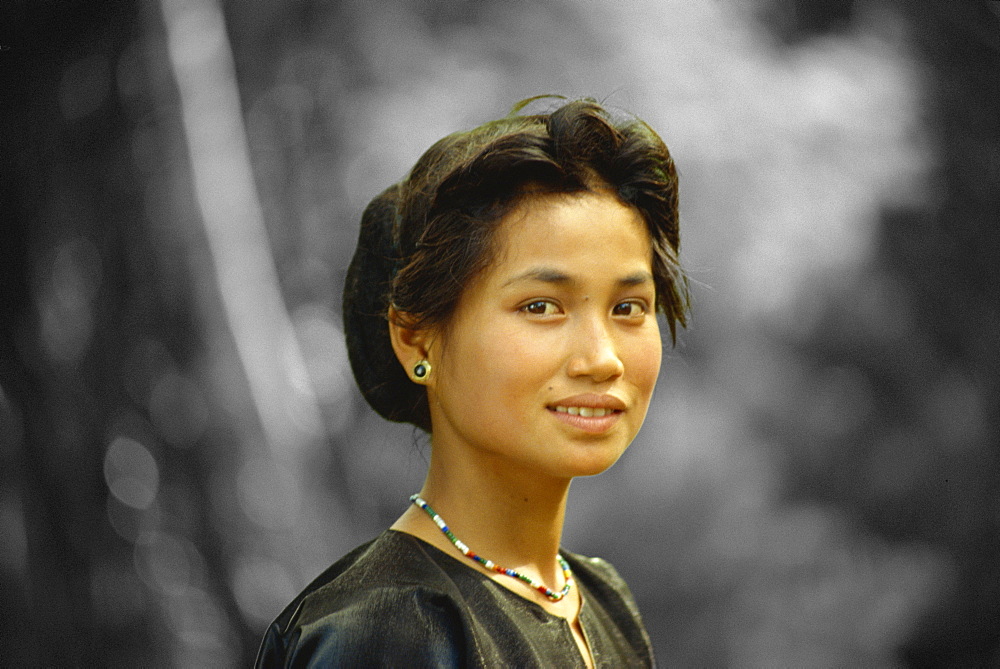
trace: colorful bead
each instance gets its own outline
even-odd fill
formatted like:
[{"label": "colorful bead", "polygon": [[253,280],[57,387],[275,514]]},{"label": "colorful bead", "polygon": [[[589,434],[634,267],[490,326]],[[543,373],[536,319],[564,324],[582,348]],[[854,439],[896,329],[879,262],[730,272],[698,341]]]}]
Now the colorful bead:
[{"label": "colorful bead", "polygon": [[569,565],[560,554],[556,556],[564,575],[564,585],[560,592],[556,592],[531,578],[512,569],[508,569],[500,566],[487,559],[483,558],[472,551],[452,533],[441,517],[417,494],[410,496],[410,501],[427,513],[458,550],[468,557],[486,568],[511,577],[519,579],[540,592],[553,602],[557,602],[564,598],[574,584],[574,579]]}]

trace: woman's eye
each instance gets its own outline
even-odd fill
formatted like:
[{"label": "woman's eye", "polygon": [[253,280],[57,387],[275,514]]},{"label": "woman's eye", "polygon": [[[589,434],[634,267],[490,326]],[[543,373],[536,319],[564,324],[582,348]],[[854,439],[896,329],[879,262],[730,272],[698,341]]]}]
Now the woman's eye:
[{"label": "woman's eye", "polygon": [[552,302],[545,300],[538,300],[525,305],[520,309],[523,311],[535,315],[552,315],[558,312],[557,306]]},{"label": "woman's eye", "polygon": [[628,301],[630,302],[623,302],[616,305],[613,310],[613,315],[629,317],[636,317],[644,314],[646,310],[644,305],[638,302]]}]

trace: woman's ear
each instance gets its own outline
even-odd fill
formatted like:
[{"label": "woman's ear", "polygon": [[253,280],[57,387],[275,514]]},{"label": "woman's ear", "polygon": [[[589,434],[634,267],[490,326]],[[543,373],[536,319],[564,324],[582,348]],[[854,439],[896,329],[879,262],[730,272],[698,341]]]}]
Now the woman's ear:
[{"label": "woman's ear", "polygon": [[415,375],[414,370],[418,363],[428,360],[430,345],[430,331],[426,329],[416,329],[411,326],[412,320],[406,312],[400,312],[390,305],[388,312],[388,321],[391,341],[393,349],[398,360],[403,367],[406,375],[418,383],[422,383],[421,379]]}]

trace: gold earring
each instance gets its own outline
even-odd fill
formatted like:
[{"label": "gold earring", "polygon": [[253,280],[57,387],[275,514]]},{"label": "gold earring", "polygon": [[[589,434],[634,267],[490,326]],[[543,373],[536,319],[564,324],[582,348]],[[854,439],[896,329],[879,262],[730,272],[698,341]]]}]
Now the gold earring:
[{"label": "gold earring", "polygon": [[427,360],[421,360],[413,367],[413,375],[417,381],[424,381],[430,373],[432,368],[430,364]]}]

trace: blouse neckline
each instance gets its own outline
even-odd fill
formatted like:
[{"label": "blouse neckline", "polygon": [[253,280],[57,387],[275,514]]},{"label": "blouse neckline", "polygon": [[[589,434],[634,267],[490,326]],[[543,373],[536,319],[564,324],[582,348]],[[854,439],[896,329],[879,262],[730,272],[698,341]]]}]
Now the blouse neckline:
[{"label": "blouse neckline", "polygon": [[[417,542],[422,547],[428,547],[438,554],[454,562],[463,568],[476,574],[481,580],[497,586],[520,600],[533,607],[546,616],[552,619],[563,621],[568,625],[572,623],[567,618],[551,613],[537,602],[495,581],[482,571],[460,559],[456,555],[451,555],[423,539],[417,536],[401,530],[389,528],[384,533],[391,533]],[[582,627],[587,597],[578,577],[575,584],[579,588],[580,602],[580,608],[578,615]],[[560,554],[565,555],[564,551],[560,550]]]}]

